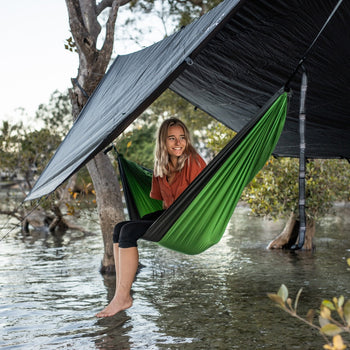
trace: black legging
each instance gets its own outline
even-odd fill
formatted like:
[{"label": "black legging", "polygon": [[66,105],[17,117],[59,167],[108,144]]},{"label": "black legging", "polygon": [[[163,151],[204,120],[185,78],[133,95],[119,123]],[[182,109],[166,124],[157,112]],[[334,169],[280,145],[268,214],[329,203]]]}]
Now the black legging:
[{"label": "black legging", "polygon": [[119,223],[114,227],[113,240],[114,243],[119,243],[119,248],[124,248],[137,247],[137,240],[143,236],[147,230],[162,213],[164,211],[162,210],[156,212],[148,214],[144,216],[139,220],[128,221],[124,221]]}]

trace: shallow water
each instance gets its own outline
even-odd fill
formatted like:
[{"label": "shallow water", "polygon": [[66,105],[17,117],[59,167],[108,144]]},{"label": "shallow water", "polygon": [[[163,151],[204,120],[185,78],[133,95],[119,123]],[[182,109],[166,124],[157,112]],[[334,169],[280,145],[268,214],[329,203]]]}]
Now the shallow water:
[{"label": "shallow water", "polygon": [[[305,315],[309,308],[318,308],[322,299],[342,295],[349,300],[349,273],[345,260],[350,256],[350,226],[349,209],[339,208],[336,216],[326,216],[318,226],[315,241],[317,249],[313,252],[267,251],[266,244],[280,232],[284,222],[272,222],[250,217],[246,208],[240,207],[236,211],[224,236],[219,244],[198,256],[188,256],[167,250],[149,242],[140,241],[140,260],[143,265],[133,286],[134,306],[128,310],[108,319],[97,319],[93,315],[104,307],[113,294],[114,279],[101,276],[98,271],[102,254],[102,241],[99,234],[85,237],[79,233],[68,233],[61,237],[38,233],[32,237],[23,237],[20,233],[12,232],[0,244],[0,348],[9,349],[196,349],[321,349],[324,341],[316,332],[274,306],[267,296],[267,292],[276,292],[282,283],[286,284],[293,299],[299,288],[303,288],[299,309],[300,315]],[[98,226],[91,225],[90,230],[98,231]]]}]

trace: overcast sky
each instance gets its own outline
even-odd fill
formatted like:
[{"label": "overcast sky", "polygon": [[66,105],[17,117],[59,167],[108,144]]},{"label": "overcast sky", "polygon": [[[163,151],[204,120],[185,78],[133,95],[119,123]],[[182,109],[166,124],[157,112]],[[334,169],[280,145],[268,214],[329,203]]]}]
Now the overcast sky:
[{"label": "overcast sky", "polygon": [[2,33],[0,74],[1,78],[0,92],[1,100],[0,119],[9,119],[15,115],[14,110],[19,107],[25,108],[28,112],[33,113],[39,104],[47,102],[52,92],[56,89],[63,91],[69,86],[71,77],[76,76],[78,60],[76,55],[64,49],[64,40],[70,36],[66,6],[64,0],[38,0],[32,1],[22,0],[2,1],[0,16],[0,32]]},{"label": "overcast sky", "polygon": [[[67,9],[64,0],[24,0],[6,1],[2,0],[0,12],[0,31],[2,35],[0,75],[1,79],[0,92],[1,97],[0,120],[12,120],[16,121],[20,119],[20,115],[14,111],[21,106],[32,116],[40,103],[47,103],[52,92],[57,89],[63,91],[71,86],[71,78],[77,76],[78,58],[77,53],[72,53],[64,49],[65,40],[70,37]],[[161,39],[159,31],[154,31],[154,39],[148,40],[148,44]],[[118,53],[126,53],[121,49]],[[118,20],[119,21],[122,14],[120,14]],[[134,47],[131,51],[135,51]]]}]

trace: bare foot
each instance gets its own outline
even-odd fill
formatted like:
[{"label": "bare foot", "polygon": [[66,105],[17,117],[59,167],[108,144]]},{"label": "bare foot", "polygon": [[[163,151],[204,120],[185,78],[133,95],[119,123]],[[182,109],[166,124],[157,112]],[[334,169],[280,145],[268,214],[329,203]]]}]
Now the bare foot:
[{"label": "bare foot", "polygon": [[116,295],[112,300],[107,307],[100,312],[96,314],[96,317],[102,318],[103,317],[110,317],[116,314],[121,311],[125,310],[131,307],[133,303],[132,298],[129,296],[125,298],[118,298]]}]

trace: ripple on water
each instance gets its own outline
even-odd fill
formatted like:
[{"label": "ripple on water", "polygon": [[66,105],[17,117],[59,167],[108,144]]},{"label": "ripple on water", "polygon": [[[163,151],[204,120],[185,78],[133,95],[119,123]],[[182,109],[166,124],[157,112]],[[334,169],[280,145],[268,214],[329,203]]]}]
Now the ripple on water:
[{"label": "ripple on water", "polygon": [[247,216],[246,208],[238,208],[231,221],[228,229],[220,243],[199,256],[188,256],[164,249],[150,242],[140,241],[140,259],[143,265],[133,287],[134,307],[110,319],[95,319],[94,314],[102,308],[113,295],[115,282],[113,278],[103,278],[98,272],[103,249],[100,234],[84,237],[77,233],[69,233],[60,239],[42,234],[24,238],[18,233],[9,235],[0,245],[0,347],[6,349],[185,349],[309,349],[322,348],[323,340],[306,326],[274,307],[265,294],[276,291],[282,283],[287,285],[293,298],[300,287],[304,287],[300,303],[300,312],[305,314],[308,308],[318,308],[322,299],[343,294],[348,300],[347,292],[349,277],[345,261],[349,255],[350,239],[348,222],[341,215],[336,217],[328,216],[318,225],[316,237],[317,250],[313,252],[266,251],[265,246],[282,228],[284,222],[269,222]]}]

